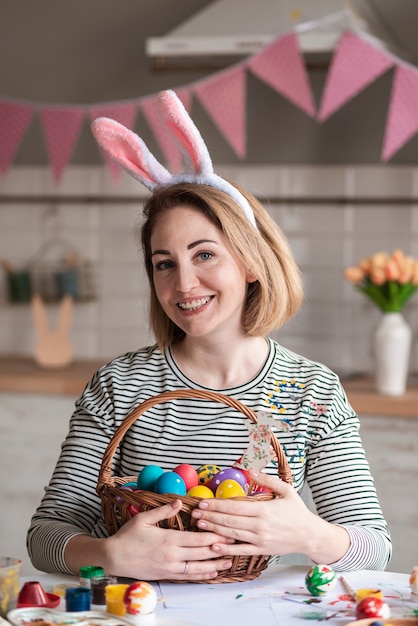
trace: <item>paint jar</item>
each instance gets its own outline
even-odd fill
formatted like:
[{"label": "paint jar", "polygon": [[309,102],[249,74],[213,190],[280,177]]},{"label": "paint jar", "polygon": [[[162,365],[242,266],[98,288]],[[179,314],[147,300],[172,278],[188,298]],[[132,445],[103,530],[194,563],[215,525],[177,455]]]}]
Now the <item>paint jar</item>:
[{"label": "paint jar", "polygon": [[9,557],[0,557],[0,616],[6,618],[8,612],[16,608],[20,585],[20,577],[22,562],[20,559]]},{"label": "paint jar", "polygon": [[32,295],[31,278],[29,272],[26,270],[18,270],[14,271],[10,271],[7,275],[7,289],[9,302],[14,303],[22,303],[29,302]]},{"label": "paint jar", "polygon": [[77,269],[64,269],[57,272],[56,274],[57,294],[60,299],[66,295],[71,295],[75,300],[79,295],[79,273]]},{"label": "paint jar", "polygon": [[119,616],[124,616],[126,613],[126,609],[124,601],[124,595],[129,586],[128,584],[110,584],[105,587],[105,591],[106,609],[108,613]]},{"label": "paint jar", "polygon": [[117,577],[113,576],[103,575],[105,576],[94,576],[91,580],[92,604],[95,605],[106,605],[106,601],[105,590],[108,585],[113,584],[117,584]]},{"label": "paint jar", "polygon": [[92,566],[87,566],[81,567],[79,572],[80,580],[80,587],[91,588],[91,579],[96,576],[104,576],[104,568],[97,566],[90,565]]},{"label": "paint jar", "polygon": [[71,612],[83,611],[90,610],[91,606],[91,590],[88,588],[79,586],[77,587],[70,587],[66,589],[66,593],[65,597],[66,603],[66,611]]}]

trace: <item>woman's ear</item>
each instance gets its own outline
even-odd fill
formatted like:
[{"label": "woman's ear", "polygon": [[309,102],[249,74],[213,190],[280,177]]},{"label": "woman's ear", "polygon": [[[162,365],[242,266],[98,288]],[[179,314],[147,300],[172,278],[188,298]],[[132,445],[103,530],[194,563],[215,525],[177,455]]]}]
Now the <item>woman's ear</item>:
[{"label": "woman's ear", "polygon": [[248,283],[252,283],[257,281],[258,280],[256,276],[249,270],[247,272],[247,276],[246,278]]}]

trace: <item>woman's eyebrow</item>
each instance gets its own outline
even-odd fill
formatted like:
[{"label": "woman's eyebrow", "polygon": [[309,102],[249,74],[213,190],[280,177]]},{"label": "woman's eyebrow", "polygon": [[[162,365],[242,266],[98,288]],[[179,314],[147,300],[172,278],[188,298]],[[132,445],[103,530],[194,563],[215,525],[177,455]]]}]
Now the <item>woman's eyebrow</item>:
[{"label": "woman's eyebrow", "polygon": [[218,242],[211,240],[202,239],[191,243],[187,246],[187,250],[188,248],[189,250],[203,243],[211,243],[215,244]]},{"label": "woman's eyebrow", "polygon": [[[216,245],[217,243],[216,241],[210,240],[202,239],[196,241],[189,244],[188,243],[187,249],[189,250],[203,243],[212,243]],[[157,249],[151,253],[151,256],[158,255],[169,255],[171,254],[169,250],[161,249]]]}]

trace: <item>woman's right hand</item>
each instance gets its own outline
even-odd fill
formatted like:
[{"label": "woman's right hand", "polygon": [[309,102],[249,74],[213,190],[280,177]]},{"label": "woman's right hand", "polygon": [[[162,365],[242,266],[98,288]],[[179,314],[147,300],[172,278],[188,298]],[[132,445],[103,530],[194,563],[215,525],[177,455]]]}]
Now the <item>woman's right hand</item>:
[{"label": "woman's right hand", "polygon": [[193,581],[215,578],[220,570],[230,569],[232,562],[228,557],[216,558],[212,549],[213,543],[233,543],[235,542],[212,532],[193,532],[164,529],[155,525],[159,522],[171,518],[181,510],[181,500],[176,501],[136,515],[113,535],[105,540],[106,559],[108,563],[106,570],[115,575],[146,580],[160,580],[164,579]]}]

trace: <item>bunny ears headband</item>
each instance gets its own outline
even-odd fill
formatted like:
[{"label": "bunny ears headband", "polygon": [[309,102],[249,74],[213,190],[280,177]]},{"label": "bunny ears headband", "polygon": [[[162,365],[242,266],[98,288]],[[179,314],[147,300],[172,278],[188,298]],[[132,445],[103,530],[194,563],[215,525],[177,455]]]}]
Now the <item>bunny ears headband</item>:
[{"label": "bunny ears headband", "polygon": [[96,140],[103,150],[132,176],[138,180],[151,191],[156,189],[178,183],[185,182],[204,184],[213,187],[226,193],[239,205],[250,222],[257,228],[253,212],[246,198],[230,183],[214,173],[212,162],[206,145],[200,133],[189,116],[181,101],[172,89],[159,93],[160,110],[162,121],[179,144],[186,161],[184,173],[171,174],[151,153],[141,138],[136,134],[119,123],[109,118],[97,118],[92,124],[92,131]]}]

